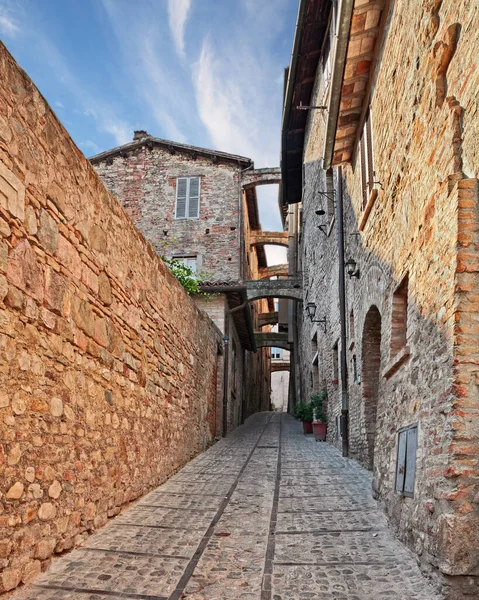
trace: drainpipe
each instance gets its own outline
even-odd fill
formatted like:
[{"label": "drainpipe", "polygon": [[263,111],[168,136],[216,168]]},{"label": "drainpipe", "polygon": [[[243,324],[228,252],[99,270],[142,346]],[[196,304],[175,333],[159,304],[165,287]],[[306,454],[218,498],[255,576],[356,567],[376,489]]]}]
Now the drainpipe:
[{"label": "drainpipe", "polygon": [[337,236],[338,252],[339,274],[339,294],[340,316],[341,342],[341,396],[342,400],[341,419],[342,449],[342,455],[346,458],[349,454],[349,423],[348,404],[347,361],[346,334],[346,310],[345,287],[345,274],[344,235],[344,224],[342,168],[338,166],[338,189],[337,210],[338,232]]},{"label": "drainpipe", "polygon": [[228,398],[229,376],[229,333],[230,329],[229,325],[230,319],[230,314],[227,310],[225,314],[224,341],[224,375],[223,404],[222,427],[222,437],[226,437],[227,433],[227,420]]}]

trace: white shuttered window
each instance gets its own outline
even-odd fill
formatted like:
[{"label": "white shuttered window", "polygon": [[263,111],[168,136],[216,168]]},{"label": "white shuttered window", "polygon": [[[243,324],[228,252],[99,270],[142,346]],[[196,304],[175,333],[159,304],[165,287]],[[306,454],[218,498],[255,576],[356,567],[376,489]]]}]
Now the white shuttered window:
[{"label": "white shuttered window", "polygon": [[198,177],[177,178],[176,195],[176,208],[175,219],[195,219],[199,218],[200,192],[200,178]]}]

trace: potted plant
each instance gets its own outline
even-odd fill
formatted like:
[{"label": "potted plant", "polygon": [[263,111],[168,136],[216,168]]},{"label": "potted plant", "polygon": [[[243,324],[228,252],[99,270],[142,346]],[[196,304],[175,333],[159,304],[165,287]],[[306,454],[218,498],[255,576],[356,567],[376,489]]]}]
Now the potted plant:
[{"label": "potted plant", "polygon": [[313,408],[314,419],[312,426],[316,441],[326,441],[327,429],[327,419],[324,413],[324,408],[323,406],[326,399],[327,401],[327,392],[323,392],[320,394],[313,394],[311,398],[311,405]]},{"label": "potted plant", "polygon": [[303,403],[298,403],[295,407],[295,417],[302,421],[303,427],[303,433],[308,434],[313,433],[313,429],[312,425],[313,419],[313,407],[311,404]]}]

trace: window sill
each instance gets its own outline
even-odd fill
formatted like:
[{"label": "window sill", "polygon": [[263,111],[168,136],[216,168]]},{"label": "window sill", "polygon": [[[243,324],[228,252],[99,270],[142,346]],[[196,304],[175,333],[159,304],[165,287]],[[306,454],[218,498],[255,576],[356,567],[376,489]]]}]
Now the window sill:
[{"label": "window sill", "polygon": [[410,358],[410,346],[404,346],[394,357],[389,360],[382,373],[383,377],[388,379],[397,372],[402,365]]},{"label": "window sill", "polygon": [[359,224],[358,229],[361,233],[363,231],[366,225],[369,216],[378,196],[378,188],[373,188],[370,193],[367,203],[362,215]]}]

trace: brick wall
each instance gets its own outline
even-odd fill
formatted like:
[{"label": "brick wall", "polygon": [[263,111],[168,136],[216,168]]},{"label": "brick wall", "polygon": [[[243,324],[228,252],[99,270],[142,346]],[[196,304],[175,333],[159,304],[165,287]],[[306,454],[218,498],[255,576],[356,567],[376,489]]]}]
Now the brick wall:
[{"label": "brick wall", "polygon": [[147,492],[211,443],[215,432],[217,381],[217,354],[221,336],[208,317],[191,301],[100,180],[34,86],[0,44],[0,242],[0,591],[9,590],[35,577],[54,554],[70,549],[120,511],[125,504]]},{"label": "brick wall", "polygon": [[[371,440],[367,402],[367,378],[371,360],[366,339],[370,307],[376,306],[381,316],[381,358],[374,452],[374,492],[402,539],[415,550],[424,564],[430,563],[442,573],[443,590],[451,599],[470,597],[478,593],[479,555],[477,492],[479,480],[477,340],[477,241],[478,229],[477,168],[478,162],[477,47],[478,14],[472,1],[457,3],[392,3],[388,30],[373,90],[371,103],[377,195],[368,218],[363,211],[359,160],[343,169],[346,258],[354,257],[361,271],[360,279],[346,279],[347,313],[354,311],[354,332],[348,331],[347,351],[350,410],[350,453],[365,465],[370,465]],[[341,407],[340,389],[333,382],[333,345],[339,338],[338,289],[337,224],[327,236],[315,228],[321,221],[314,213],[321,203],[317,191],[327,189],[321,165],[325,117],[318,111],[311,113],[307,135],[303,219],[305,301],[316,301],[318,318],[327,317],[327,334],[318,331],[321,385],[329,394],[329,440],[336,444],[336,419]],[[398,429],[418,422],[419,431],[414,498],[404,497],[394,492]],[[393,339],[394,315],[393,294],[408,275],[408,303],[406,319],[406,346]],[[310,392],[311,323],[303,317],[300,330],[303,359],[301,383],[306,397]],[[318,79],[311,104],[320,104],[322,82]],[[359,380],[353,381],[353,355],[357,360]]]},{"label": "brick wall", "polygon": [[[190,152],[170,151],[166,148],[155,146],[151,148],[144,146],[128,152],[126,156],[121,156],[95,163],[96,170],[111,192],[118,197],[138,228],[160,253],[169,256],[180,254],[198,256],[199,271],[205,273],[204,279],[208,281],[237,281],[241,278],[240,269],[241,254],[240,249],[240,206],[241,192],[239,182],[240,166],[229,161],[214,162],[213,159],[198,155],[193,159]],[[199,219],[175,219],[176,177],[200,177],[200,206]]]}]

